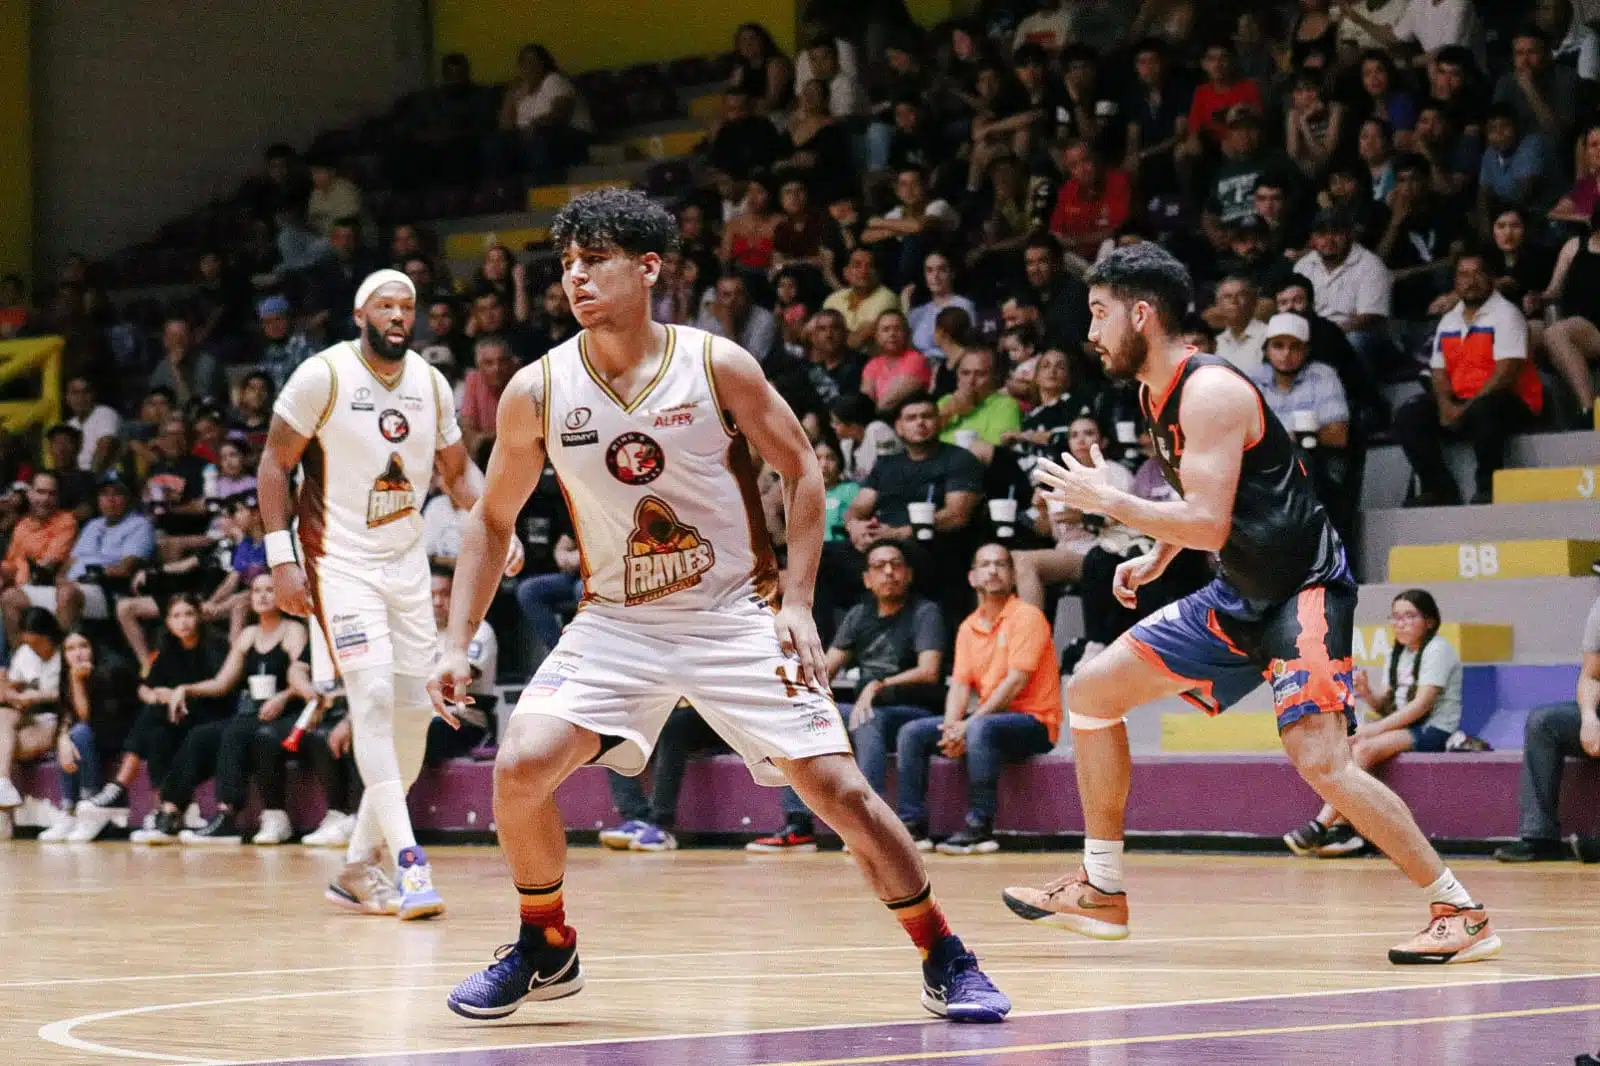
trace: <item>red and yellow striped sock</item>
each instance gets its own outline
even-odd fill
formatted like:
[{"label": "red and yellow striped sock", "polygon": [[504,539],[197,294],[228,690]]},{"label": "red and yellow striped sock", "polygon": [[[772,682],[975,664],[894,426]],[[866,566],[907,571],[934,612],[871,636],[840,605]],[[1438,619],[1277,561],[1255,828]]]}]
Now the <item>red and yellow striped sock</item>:
[{"label": "red and yellow striped sock", "polygon": [[575,930],[566,923],[563,894],[563,879],[558,879],[555,883],[539,886],[516,886],[519,896],[521,927],[520,942],[530,946],[545,945],[562,948],[571,947],[576,937]]},{"label": "red and yellow striped sock", "polygon": [[921,890],[911,896],[900,900],[884,901],[911,939],[924,959],[928,958],[935,945],[952,934],[941,908],[931,891],[931,885],[925,883]]}]

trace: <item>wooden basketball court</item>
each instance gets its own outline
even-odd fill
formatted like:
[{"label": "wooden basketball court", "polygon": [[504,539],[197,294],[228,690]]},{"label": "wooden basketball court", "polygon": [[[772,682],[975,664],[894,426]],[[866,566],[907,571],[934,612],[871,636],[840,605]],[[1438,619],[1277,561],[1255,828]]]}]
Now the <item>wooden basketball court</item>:
[{"label": "wooden basketball court", "polygon": [[446,1011],[444,994],[515,934],[515,900],[498,851],[485,847],[433,849],[436,877],[451,913],[433,924],[346,916],[323,902],[320,890],[343,856],[300,849],[150,849],[110,843],[85,847],[17,842],[0,846],[0,1062],[12,1066],[316,1062],[448,1066],[645,1066],[959,1064],[1119,1066],[1123,1064],[1564,1064],[1600,1046],[1600,932],[1594,871],[1569,863],[1514,867],[1460,859],[1452,867],[1489,906],[1507,949],[1499,961],[1455,967],[1393,968],[1384,951],[1424,922],[1418,894],[1383,860],[1308,861],[1274,856],[1132,854],[1133,938],[1100,944],[1018,921],[999,902],[1004,885],[1053,878],[1075,854],[1023,853],[964,859],[930,857],[935,887],[955,925],[1017,1007],[1005,1026],[953,1027],[921,1011],[916,955],[843,854],[761,857],[726,850],[638,856],[575,848],[567,880],[569,915],[578,929],[588,988],[572,1000],[526,1008],[502,1023],[470,1023]]}]

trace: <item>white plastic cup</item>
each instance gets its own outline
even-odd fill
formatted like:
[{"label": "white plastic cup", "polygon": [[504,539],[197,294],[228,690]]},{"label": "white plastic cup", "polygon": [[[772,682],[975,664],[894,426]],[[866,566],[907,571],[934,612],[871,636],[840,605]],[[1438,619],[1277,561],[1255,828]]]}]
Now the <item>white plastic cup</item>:
[{"label": "white plastic cup", "polygon": [[978,433],[974,430],[957,430],[954,435],[954,440],[956,445],[962,448],[970,451],[978,439]]},{"label": "white plastic cup", "polygon": [[908,513],[910,521],[915,530],[917,539],[922,540],[931,540],[933,536],[933,525],[936,508],[932,502],[916,502],[908,504]]},{"label": "white plastic cup", "polygon": [[248,691],[253,701],[264,702],[270,699],[277,693],[277,680],[275,676],[270,674],[257,674],[248,676]]},{"label": "white plastic cup", "polygon": [[1137,444],[1138,440],[1137,427],[1135,421],[1117,421],[1116,426],[1116,435],[1118,442],[1124,445],[1130,445]]},{"label": "white plastic cup", "polygon": [[995,526],[997,535],[1003,539],[1009,539],[1014,533],[1014,527],[1017,511],[1017,501],[1013,499],[994,499],[987,501],[991,520]]}]

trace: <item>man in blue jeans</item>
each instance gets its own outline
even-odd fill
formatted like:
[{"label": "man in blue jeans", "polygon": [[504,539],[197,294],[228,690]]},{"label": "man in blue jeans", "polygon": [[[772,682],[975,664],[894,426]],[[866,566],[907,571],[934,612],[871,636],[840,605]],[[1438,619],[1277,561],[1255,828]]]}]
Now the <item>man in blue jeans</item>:
[{"label": "man in blue jeans", "polygon": [[561,611],[575,605],[582,596],[581,556],[571,533],[563,533],[554,546],[553,555],[558,568],[555,572],[538,574],[527,577],[517,586],[516,593],[518,603],[545,655],[556,646],[563,628]]},{"label": "man in blue jeans", "polygon": [[[937,717],[945,635],[944,617],[935,603],[910,594],[913,572],[900,543],[884,540],[868,548],[863,582],[873,597],[849,609],[827,653],[830,678],[853,661],[860,669],[856,702],[839,706],[849,726],[854,752],[868,782],[881,793],[885,790],[888,754],[906,723]],[[791,788],[784,788],[781,798],[786,824],[780,831],[753,841],[746,849],[757,853],[816,851],[813,815]]]},{"label": "man in blue jeans", "polygon": [[1017,598],[1012,553],[1002,544],[990,543],[977,550],[968,579],[979,598],[978,609],[963,622],[957,634],[953,667],[943,720],[926,718],[911,722],[898,733],[898,814],[922,847],[927,839],[926,798],[929,762],[936,751],[951,759],[965,759],[968,780],[969,808],[964,827],[937,847],[939,853],[957,855],[994,852],[1000,847],[992,832],[1003,764],[1050,752],[1058,739],[1061,710],[1061,686],[1050,626],[1041,610]]}]

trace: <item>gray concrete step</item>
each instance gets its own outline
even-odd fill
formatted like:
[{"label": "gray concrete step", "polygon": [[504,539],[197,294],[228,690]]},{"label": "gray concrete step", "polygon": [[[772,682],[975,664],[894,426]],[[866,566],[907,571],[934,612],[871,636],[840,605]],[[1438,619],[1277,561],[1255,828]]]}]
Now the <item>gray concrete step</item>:
[{"label": "gray concrete step", "polygon": [[[1436,600],[1444,621],[1508,624],[1514,628],[1514,662],[1530,664],[1572,662],[1578,657],[1578,644],[1584,619],[1600,591],[1600,580],[1592,578],[1526,578],[1518,579],[1436,582],[1426,587]],[[1356,615],[1357,623],[1387,622],[1393,598],[1408,587],[1399,583],[1364,584],[1360,590]]]},{"label": "gray concrete step", "polygon": [[[1551,467],[1592,463],[1600,458],[1600,432],[1580,431],[1575,432],[1524,435],[1512,438],[1507,453],[1507,467]],[[1363,509],[1396,508],[1403,504],[1413,471],[1398,445],[1386,445],[1370,449],[1366,457],[1361,503]],[[1464,488],[1463,498],[1471,498],[1472,492],[1474,462],[1469,448],[1464,445],[1452,445],[1446,448],[1446,458],[1457,480]]]},{"label": "gray concrete step", "polygon": [[1435,508],[1380,508],[1363,512],[1358,552],[1362,575],[1385,575],[1391,546],[1461,541],[1600,537],[1600,500]]}]

